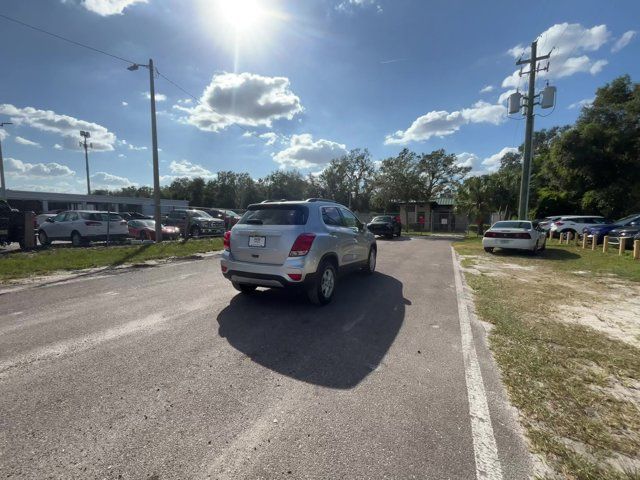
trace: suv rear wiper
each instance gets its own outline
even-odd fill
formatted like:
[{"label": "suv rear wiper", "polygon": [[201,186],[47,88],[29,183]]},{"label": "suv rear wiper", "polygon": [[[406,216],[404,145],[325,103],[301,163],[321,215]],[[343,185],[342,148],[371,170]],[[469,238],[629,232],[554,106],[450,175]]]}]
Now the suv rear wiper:
[{"label": "suv rear wiper", "polygon": [[247,224],[262,225],[263,223],[264,222],[260,219],[248,219],[246,222]]}]

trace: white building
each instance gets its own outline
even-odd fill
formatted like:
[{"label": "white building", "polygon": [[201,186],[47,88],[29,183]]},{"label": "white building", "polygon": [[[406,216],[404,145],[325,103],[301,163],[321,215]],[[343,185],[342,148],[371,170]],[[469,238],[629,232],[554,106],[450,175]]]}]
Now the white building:
[{"label": "white building", "polygon": [[[111,196],[112,195],[94,195],[31,191],[7,190],[7,200],[12,207],[22,210],[30,210],[39,213],[62,210],[77,209],[100,210],[110,210],[116,212],[133,211],[153,216],[154,210],[154,202],[153,198]],[[183,208],[188,207],[188,200],[175,200],[161,199],[161,210],[163,215],[176,208]]]}]

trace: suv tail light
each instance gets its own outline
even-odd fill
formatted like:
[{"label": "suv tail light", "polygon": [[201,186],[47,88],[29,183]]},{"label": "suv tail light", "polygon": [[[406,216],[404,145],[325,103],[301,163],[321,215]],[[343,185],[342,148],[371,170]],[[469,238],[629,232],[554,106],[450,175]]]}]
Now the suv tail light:
[{"label": "suv tail light", "polygon": [[290,250],[289,257],[296,257],[303,256],[307,255],[312,246],[314,240],[316,235],[312,233],[303,233],[298,236]]},{"label": "suv tail light", "polygon": [[231,245],[231,230],[224,232],[223,243],[224,250],[229,251],[230,251]]},{"label": "suv tail light", "polygon": [[561,226],[565,223],[561,221],[557,221],[553,223],[557,226]]}]

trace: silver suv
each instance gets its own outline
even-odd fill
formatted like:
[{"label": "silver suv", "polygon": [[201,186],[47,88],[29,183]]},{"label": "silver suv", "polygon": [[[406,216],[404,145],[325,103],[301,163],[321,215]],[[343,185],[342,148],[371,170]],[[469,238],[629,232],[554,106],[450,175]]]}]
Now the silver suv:
[{"label": "silver suv", "polygon": [[304,287],[311,302],[320,305],[328,304],[333,297],[338,275],[347,271],[360,269],[370,274],[375,271],[377,250],[375,238],[350,210],[342,205],[330,200],[312,198],[305,201],[267,201],[249,206],[247,211],[234,227],[225,233],[221,267],[223,274],[239,292],[250,293],[258,287]]}]

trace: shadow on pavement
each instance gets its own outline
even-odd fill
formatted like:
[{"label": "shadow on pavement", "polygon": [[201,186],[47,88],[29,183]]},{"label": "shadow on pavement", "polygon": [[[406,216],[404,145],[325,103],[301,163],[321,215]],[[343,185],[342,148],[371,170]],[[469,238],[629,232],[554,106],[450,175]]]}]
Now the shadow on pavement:
[{"label": "shadow on pavement", "polygon": [[520,250],[498,249],[494,250],[493,255],[500,257],[509,257],[513,256],[520,257],[527,257],[531,259],[537,259],[541,261],[561,261],[574,260],[580,258],[580,255],[563,249],[547,249],[534,255],[531,252]]},{"label": "shadow on pavement", "polygon": [[218,316],[219,335],[227,339],[230,345],[247,355],[255,362],[278,373],[309,383],[337,389],[349,389],[355,387],[370,373],[377,368],[392,344],[404,320],[405,306],[411,303],[403,297],[402,283],[392,277],[379,273],[369,276],[355,274],[342,278],[332,303],[322,308],[309,304],[304,295],[277,289],[261,291],[249,295],[237,294]]}]

